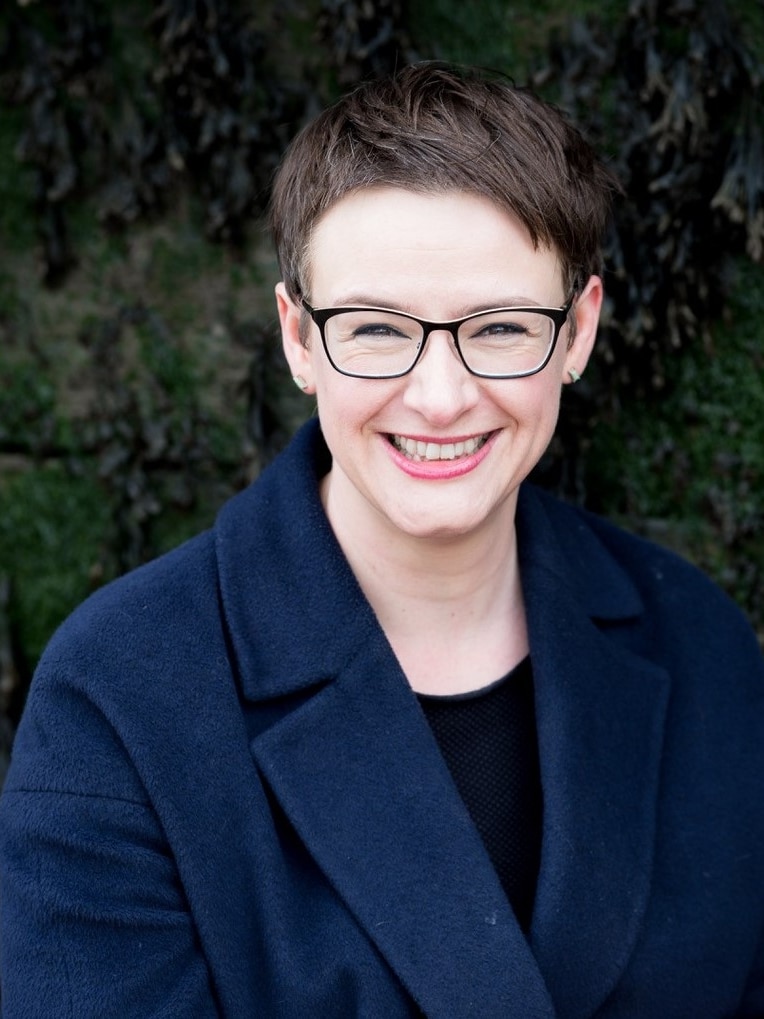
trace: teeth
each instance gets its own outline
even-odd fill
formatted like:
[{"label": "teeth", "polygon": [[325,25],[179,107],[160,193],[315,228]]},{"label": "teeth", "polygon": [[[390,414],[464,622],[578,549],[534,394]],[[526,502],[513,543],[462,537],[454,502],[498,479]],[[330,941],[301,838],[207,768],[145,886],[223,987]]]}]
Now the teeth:
[{"label": "teeth", "polygon": [[432,442],[425,443],[400,435],[392,435],[392,441],[396,448],[415,461],[423,461],[452,460],[465,455],[470,455],[483,446],[487,440],[487,435],[471,438],[460,442],[440,444]]}]

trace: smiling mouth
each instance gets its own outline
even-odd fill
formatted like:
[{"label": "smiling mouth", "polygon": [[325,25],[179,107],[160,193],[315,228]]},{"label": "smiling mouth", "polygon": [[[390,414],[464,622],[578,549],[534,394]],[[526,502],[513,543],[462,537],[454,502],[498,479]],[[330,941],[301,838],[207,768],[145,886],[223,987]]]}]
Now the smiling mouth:
[{"label": "smiling mouth", "polygon": [[441,461],[449,461],[474,454],[478,450],[487,442],[490,435],[486,434],[481,436],[467,439],[463,441],[442,444],[431,442],[420,441],[400,435],[389,435],[390,441],[400,452],[410,460],[418,462]]}]

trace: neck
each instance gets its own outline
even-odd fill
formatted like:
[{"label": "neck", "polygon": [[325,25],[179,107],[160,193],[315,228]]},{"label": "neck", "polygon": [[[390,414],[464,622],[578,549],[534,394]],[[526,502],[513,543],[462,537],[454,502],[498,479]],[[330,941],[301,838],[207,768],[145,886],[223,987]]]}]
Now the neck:
[{"label": "neck", "polygon": [[514,500],[473,532],[454,536],[419,537],[402,533],[370,507],[358,512],[339,511],[333,500],[330,475],[324,481],[322,495],[329,520],[358,581],[415,691],[430,693],[455,693],[480,688],[505,674],[527,654],[528,648],[514,528]]}]

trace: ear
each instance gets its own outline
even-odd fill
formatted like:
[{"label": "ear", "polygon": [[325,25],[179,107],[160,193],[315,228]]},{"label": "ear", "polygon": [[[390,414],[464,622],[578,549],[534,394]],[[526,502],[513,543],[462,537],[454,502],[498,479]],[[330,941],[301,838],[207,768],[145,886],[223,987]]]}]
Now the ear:
[{"label": "ear", "polygon": [[575,316],[576,326],[574,338],[566,353],[564,365],[564,383],[571,383],[571,370],[581,376],[584,372],[595,343],[603,297],[603,286],[601,278],[593,275],[580,295],[575,301],[572,312]]},{"label": "ear", "polygon": [[287,293],[283,280],[276,285],[275,292],[281,330],[283,350],[293,377],[301,377],[306,384],[302,389],[307,395],[315,392],[311,352],[303,343],[300,336],[300,326],[303,310],[294,303]]}]

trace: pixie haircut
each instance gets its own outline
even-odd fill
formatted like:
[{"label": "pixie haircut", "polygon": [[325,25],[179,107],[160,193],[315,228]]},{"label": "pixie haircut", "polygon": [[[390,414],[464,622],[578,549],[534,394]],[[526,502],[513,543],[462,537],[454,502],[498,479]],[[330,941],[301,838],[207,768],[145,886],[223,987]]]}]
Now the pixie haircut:
[{"label": "pixie haircut", "polygon": [[290,145],[274,178],[270,210],[270,225],[287,294],[294,300],[309,296],[311,234],[320,219],[336,203],[348,194],[379,185],[427,194],[457,191],[483,196],[517,218],[525,226],[534,245],[552,248],[560,258],[564,282],[570,295],[582,289],[591,275],[601,273],[601,247],[617,182],[578,131],[569,124],[558,109],[502,78],[433,61],[405,67],[388,78],[365,83],[339,100],[301,130]]}]

